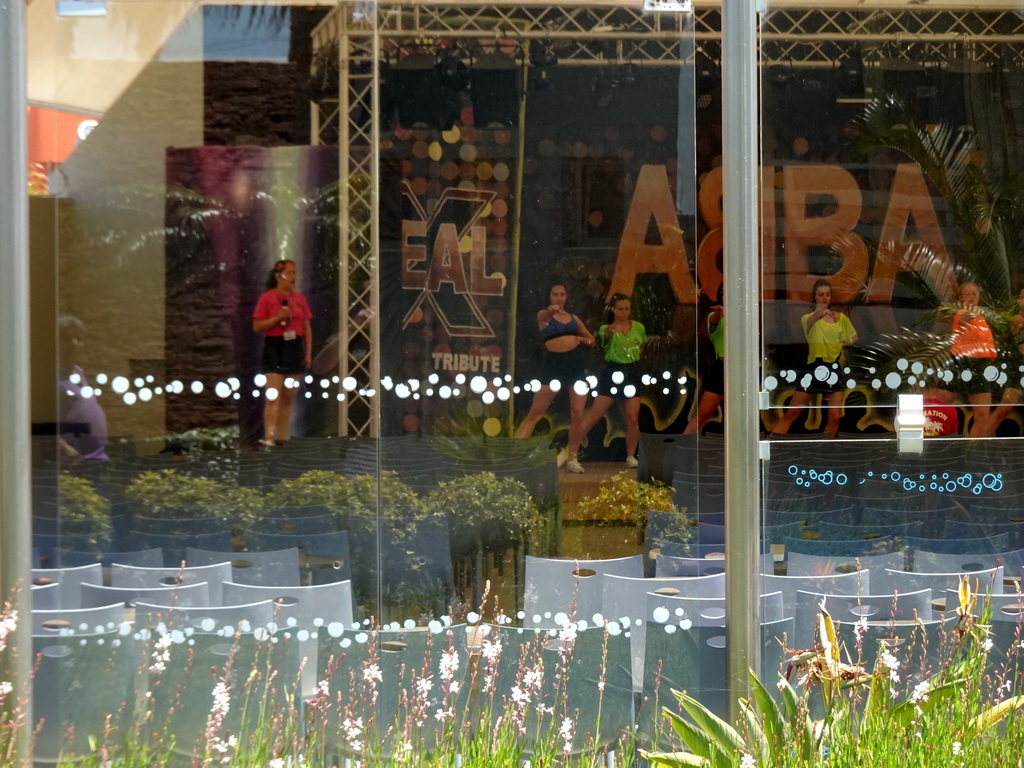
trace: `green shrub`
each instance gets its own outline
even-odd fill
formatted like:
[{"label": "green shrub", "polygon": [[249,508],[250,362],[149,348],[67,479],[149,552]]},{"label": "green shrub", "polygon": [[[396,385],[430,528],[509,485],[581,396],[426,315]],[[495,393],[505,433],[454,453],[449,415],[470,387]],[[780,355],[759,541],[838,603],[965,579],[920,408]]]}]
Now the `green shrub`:
[{"label": "green shrub", "polygon": [[377,515],[378,503],[383,514],[396,517],[419,517],[423,515],[419,496],[393,471],[382,471],[379,476],[371,475],[346,476],[336,472],[321,470],[310,470],[297,478],[280,481],[266,497],[270,509],[291,506],[320,505],[330,509],[339,515]]},{"label": "green shrub", "polygon": [[189,519],[215,517],[225,518],[234,526],[244,527],[261,518],[266,510],[266,499],[260,491],[249,488],[242,488],[232,483],[182,474],[172,469],[143,472],[130,482],[125,492],[126,498],[136,503],[144,515],[163,518]]}]

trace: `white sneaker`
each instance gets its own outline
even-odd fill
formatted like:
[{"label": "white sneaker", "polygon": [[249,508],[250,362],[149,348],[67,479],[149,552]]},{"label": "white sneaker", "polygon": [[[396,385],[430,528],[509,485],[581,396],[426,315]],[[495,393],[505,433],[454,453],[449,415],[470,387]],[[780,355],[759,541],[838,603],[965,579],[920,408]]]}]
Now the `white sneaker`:
[{"label": "white sneaker", "polygon": [[634,456],[628,456],[625,461],[627,468],[634,468],[638,467],[638,459]]},{"label": "white sneaker", "polygon": [[556,458],[556,465],[558,469],[562,468],[568,460],[569,456],[566,450],[562,449],[557,453]]},{"label": "white sneaker", "polygon": [[565,461],[564,468],[568,471],[574,473],[581,474],[586,471],[575,457],[574,457]]}]

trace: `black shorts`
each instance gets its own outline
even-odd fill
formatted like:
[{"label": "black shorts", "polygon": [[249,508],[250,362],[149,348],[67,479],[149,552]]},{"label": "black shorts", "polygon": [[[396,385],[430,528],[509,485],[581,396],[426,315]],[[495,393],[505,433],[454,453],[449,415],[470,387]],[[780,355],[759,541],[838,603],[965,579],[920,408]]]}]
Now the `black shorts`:
[{"label": "black shorts", "polygon": [[821,358],[817,358],[802,369],[796,382],[798,390],[806,393],[826,395],[844,390],[846,386],[841,364],[838,360],[828,363]]},{"label": "black shorts", "polygon": [[[950,368],[955,376],[949,385],[949,389],[967,397],[980,394],[989,394],[995,397],[1001,393],[1002,387],[997,379],[1000,372],[998,361],[991,359],[956,356],[952,358]],[[988,377],[995,374],[994,380]]]},{"label": "black shorts", "polygon": [[598,395],[620,399],[627,399],[639,396],[641,383],[641,376],[635,363],[629,363],[625,364],[606,361],[600,375],[597,388]]},{"label": "black shorts", "polygon": [[703,375],[701,385],[703,391],[722,396],[724,396],[724,360],[720,358],[714,360],[710,367],[706,369]]},{"label": "black shorts", "polygon": [[553,352],[546,349],[543,352],[542,361],[538,378],[544,386],[550,386],[551,382],[557,380],[560,384],[562,390],[571,389],[578,380],[586,380],[586,357],[580,346],[565,352]]},{"label": "black shorts", "polygon": [[286,340],[281,336],[269,336],[264,338],[264,344],[261,371],[266,374],[301,375],[305,370],[305,352],[304,341],[301,336],[291,340]]},{"label": "black shorts", "polygon": [[1017,353],[1008,353],[1005,357],[1006,366],[1005,371],[1007,378],[1004,387],[1008,389],[1020,390],[1024,389],[1024,355]]}]

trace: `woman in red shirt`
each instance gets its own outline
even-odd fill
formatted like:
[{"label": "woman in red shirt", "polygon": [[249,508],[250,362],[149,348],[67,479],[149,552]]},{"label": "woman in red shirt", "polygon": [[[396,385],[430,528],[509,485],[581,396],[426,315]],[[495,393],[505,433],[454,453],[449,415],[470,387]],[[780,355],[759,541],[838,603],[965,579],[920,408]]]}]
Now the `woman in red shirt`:
[{"label": "woman in red shirt", "polygon": [[259,442],[267,447],[283,443],[287,438],[292,402],[302,373],[311,366],[312,352],[311,312],[304,297],[294,289],[296,278],[295,262],[281,259],[272,267],[267,282],[267,291],[260,296],[253,314],[253,330],[264,334],[265,338],[261,370],[266,378],[266,400],[264,414],[264,438]]}]

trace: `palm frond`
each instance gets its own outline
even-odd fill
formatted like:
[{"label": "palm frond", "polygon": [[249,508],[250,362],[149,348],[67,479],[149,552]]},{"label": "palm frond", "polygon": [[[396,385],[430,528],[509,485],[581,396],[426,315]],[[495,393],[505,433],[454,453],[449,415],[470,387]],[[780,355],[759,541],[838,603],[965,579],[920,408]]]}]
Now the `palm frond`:
[{"label": "palm frond", "polygon": [[950,245],[957,255],[958,266],[969,273],[991,300],[999,302],[1011,295],[1009,249],[1004,229],[1014,229],[1013,242],[1021,242],[1024,238],[1017,223],[1021,219],[1020,203],[1024,198],[1024,183],[1015,178],[1003,180],[988,167],[973,129],[942,124],[926,128],[920,124],[904,102],[894,96],[871,103],[857,122],[861,132],[860,148],[863,152],[886,147],[919,164],[927,180],[944,200],[958,230],[959,242]]}]

